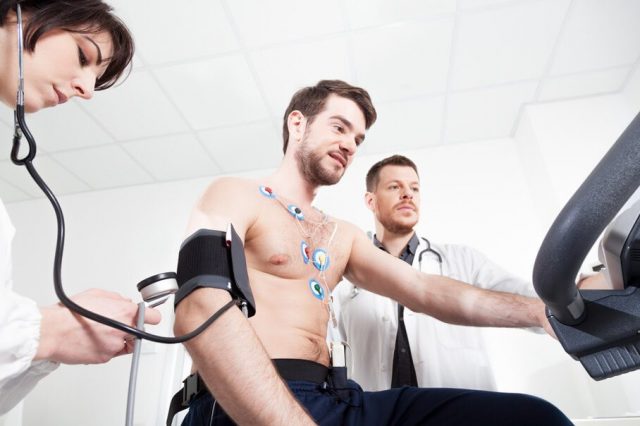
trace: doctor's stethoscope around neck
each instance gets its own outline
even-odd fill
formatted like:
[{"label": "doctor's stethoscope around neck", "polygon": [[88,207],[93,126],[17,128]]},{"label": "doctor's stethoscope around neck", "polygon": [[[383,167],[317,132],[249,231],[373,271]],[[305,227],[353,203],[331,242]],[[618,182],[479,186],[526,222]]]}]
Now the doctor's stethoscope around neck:
[{"label": "doctor's stethoscope around neck", "polygon": [[[418,265],[418,270],[422,273],[423,259],[425,254],[430,257],[434,259],[438,262],[439,275],[443,275],[443,260],[442,256],[436,249],[432,247],[430,242],[426,237],[421,237],[422,243],[420,243],[418,247],[420,247],[424,243],[424,248],[419,252],[417,257]],[[354,286],[353,287],[350,294],[350,298],[355,298],[359,293],[358,287]],[[368,234],[372,240],[373,236],[370,232]],[[415,257],[414,260],[415,263]]]},{"label": "doctor's stethoscope around neck", "polygon": [[432,257],[435,258],[438,263],[439,271],[439,275],[443,275],[443,261],[442,256],[436,249],[432,248],[430,241],[424,237],[419,238],[424,241],[425,248],[420,251],[418,255],[418,268],[421,273],[422,271],[422,265],[423,255],[427,254]]}]

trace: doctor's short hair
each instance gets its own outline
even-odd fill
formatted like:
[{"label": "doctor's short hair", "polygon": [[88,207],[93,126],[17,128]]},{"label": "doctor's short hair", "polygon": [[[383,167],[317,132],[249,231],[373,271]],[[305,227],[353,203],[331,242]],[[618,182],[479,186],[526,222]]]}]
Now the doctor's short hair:
[{"label": "doctor's short hair", "polygon": [[[95,34],[102,32],[109,33],[113,47],[113,56],[107,59],[108,63],[104,73],[96,79],[95,90],[104,90],[114,85],[129,68],[133,55],[135,47],[131,33],[124,23],[114,15],[112,7],[100,0],[1,0],[0,5],[0,27],[8,24],[7,19],[9,12],[15,12],[19,3],[25,20],[24,35],[25,52],[34,52],[38,40],[49,31],[56,30],[64,30],[69,32]],[[15,21],[10,24],[15,25]]]},{"label": "doctor's short hair", "polygon": [[287,120],[290,113],[296,110],[301,112],[307,119],[310,125],[317,115],[323,111],[328,97],[332,94],[349,99],[356,103],[365,116],[365,128],[368,129],[374,124],[377,118],[377,113],[374,107],[369,94],[365,89],[351,85],[341,80],[321,80],[316,85],[303,88],[297,91],[293,96],[284,114],[283,131],[283,153],[286,153],[288,145],[289,133]]},{"label": "doctor's short hair", "polygon": [[369,170],[366,176],[366,188],[367,192],[373,192],[376,188],[379,182],[379,177],[382,169],[386,166],[402,166],[411,167],[416,173],[419,176],[418,170],[416,165],[413,161],[406,157],[401,155],[393,155],[383,159],[374,164]]}]

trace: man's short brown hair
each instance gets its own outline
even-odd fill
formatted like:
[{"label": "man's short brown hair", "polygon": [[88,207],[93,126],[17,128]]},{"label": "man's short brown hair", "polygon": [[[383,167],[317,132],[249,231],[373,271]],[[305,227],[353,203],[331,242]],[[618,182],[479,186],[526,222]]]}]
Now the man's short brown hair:
[{"label": "man's short brown hair", "polygon": [[306,87],[299,90],[294,94],[284,115],[283,132],[283,152],[286,153],[289,137],[289,133],[287,120],[290,113],[296,110],[301,112],[307,119],[310,125],[316,116],[323,111],[328,97],[333,94],[354,101],[364,114],[365,120],[365,128],[368,129],[373,125],[377,118],[377,114],[370,97],[367,91],[361,88],[353,86],[341,80],[323,80],[318,82],[315,86]]},{"label": "man's short brown hair", "polygon": [[366,188],[368,192],[373,192],[377,186],[382,168],[392,165],[412,167],[418,176],[418,170],[416,165],[413,161],[406,157],[401,155],[393,155],[383,159],[374,164],[369,170],[366,176]]}]

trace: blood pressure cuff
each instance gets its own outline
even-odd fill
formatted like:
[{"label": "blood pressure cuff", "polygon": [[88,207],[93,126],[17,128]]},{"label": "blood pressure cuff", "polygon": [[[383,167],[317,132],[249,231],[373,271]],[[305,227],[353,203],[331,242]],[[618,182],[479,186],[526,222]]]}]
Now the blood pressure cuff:
[{"label": "blood pressure cuff", "polygon": [[255,302],[251,290],[248,275],[243,243],[231,224],[226,233],[218,230],[200,229],[187,238],[180,248],[177,271],[177,282],[179,288],[175,295],[175,306],[197,288],[215,288],[227,290],[233,298],[246,302],[248,316],[253,316],[255,312]]}]

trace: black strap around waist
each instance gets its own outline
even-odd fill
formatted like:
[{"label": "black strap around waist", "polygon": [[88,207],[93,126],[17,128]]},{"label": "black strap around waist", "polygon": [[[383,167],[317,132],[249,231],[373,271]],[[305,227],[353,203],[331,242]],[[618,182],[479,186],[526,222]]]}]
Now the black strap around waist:
[{"label": "black strap around waist", "polygon": [[297,359],[275,359],[272,360],[279,375],[286,381],[307,381],[320,384],[325,382],[329,373],[329,368],[321,364],[312,361]]},{"label": "black strap around waist", "polygon": [[[312,361],[297,359],[273,359],[273,363],[279,375],[286,381],[306,381],[320,384],[326,382],[329,372],[329,368],[321,364]],[[193,399],[203,393],[208,391],[202,379],[197,373],[193,373],[183,381],[183,388],[176,393],[171,401],[166,424],[168,426],[170,425],[175,414],[187,408]]]}]

